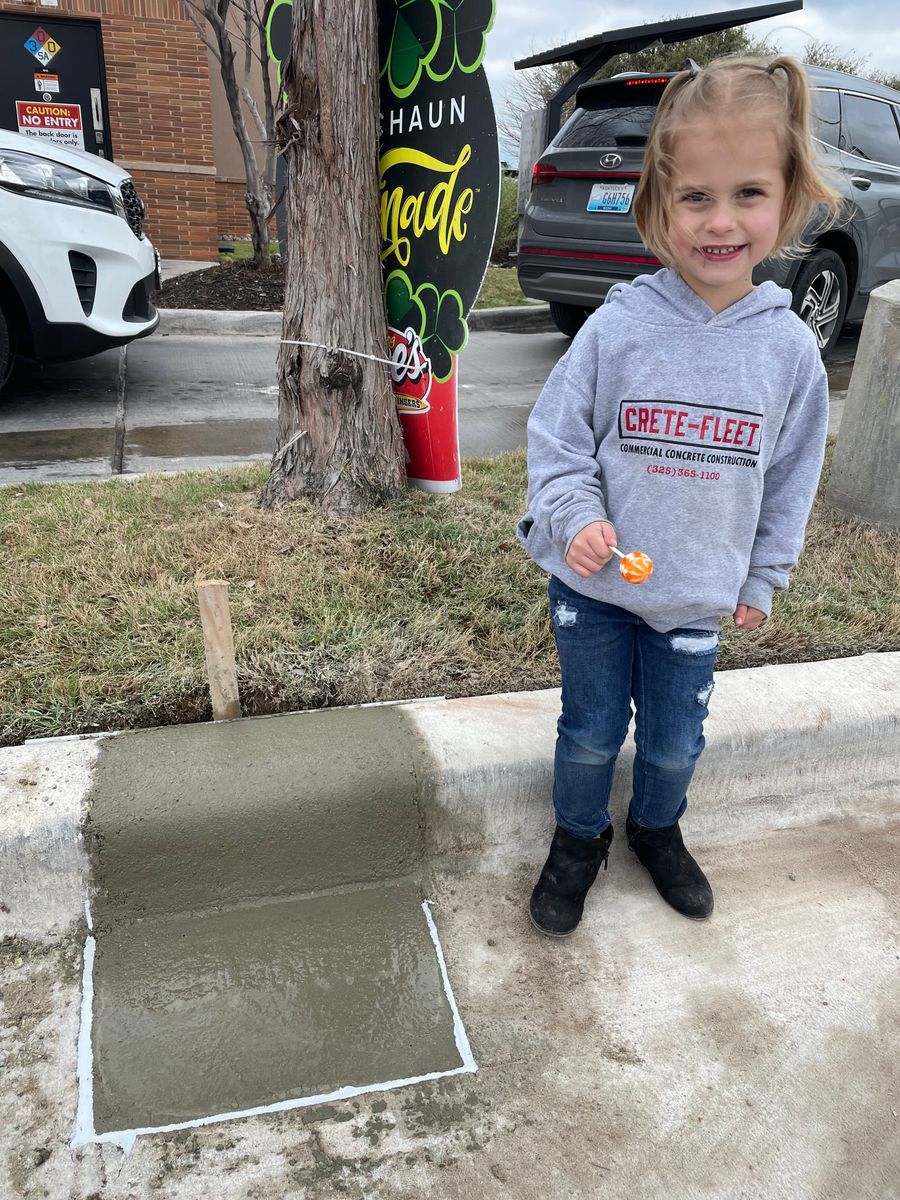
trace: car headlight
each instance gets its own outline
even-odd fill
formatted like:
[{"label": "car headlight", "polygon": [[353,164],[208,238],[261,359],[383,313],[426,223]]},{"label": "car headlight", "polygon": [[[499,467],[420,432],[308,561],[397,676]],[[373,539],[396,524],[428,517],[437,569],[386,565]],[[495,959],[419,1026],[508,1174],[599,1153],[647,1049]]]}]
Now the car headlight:
[{"label": "car headlight", "polygon": [[0,149],[0,187],[18,194],[93,209],[99,208],[126,219],[125,209],[117,189],[83,171],[23,152]]}]

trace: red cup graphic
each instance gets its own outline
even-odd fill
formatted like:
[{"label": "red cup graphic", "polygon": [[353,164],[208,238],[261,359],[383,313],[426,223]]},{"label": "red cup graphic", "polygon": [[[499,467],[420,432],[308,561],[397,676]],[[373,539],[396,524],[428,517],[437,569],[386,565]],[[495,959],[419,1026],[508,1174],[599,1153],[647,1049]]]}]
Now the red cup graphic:
[{"label": "red cup graphic", "polygon": [[439,382],[432,376],[431,365],[417,333],[411,328],[402,331],[389,326],[388,339],[392,384],[404,438],[408,484],[426,492],[452,492],[461,489],[461,481],[457,415],[457,356],[453,356],[453,372],[445,382]]}]

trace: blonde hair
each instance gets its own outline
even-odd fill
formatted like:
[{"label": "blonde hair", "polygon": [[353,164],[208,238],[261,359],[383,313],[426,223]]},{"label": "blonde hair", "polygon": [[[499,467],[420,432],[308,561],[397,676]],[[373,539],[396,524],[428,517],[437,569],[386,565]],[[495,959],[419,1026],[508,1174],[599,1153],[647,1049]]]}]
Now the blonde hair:
[{"label": "blonde hair", "polygon": [[820,231],[835,224],[840,215],[841,195],[830,183],[813,145],[810,125],[811,89],[804,67],[789,55],[767,58],[741,56],[717,58],[701,71],[685,70],[671,79],[660,100],[647,143],[644,164],[634,206],[635,221],[644,243],[667,265],[672,265],[673,257],[668,231],[671,222],[675,139],[684,127],[703,118],[726,122],[735,117],[768,125],[780,139],[784,153],[785,194],[778,237],[770,256],[781,260],[808,251],[800,236],[821,208]]}]

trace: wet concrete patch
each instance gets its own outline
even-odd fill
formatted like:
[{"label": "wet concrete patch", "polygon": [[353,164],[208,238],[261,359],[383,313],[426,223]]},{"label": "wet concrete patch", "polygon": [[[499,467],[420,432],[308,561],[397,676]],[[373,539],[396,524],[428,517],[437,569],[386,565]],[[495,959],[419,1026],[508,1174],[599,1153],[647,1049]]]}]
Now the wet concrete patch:
[{"label": "wet concrete patch", "polygon": [[425,858],[418,789],[433,764],[400,707],[387,705],[127,733],[99,742],[90,807],[93,931],[86,944],[76,1144],[103,1138],[127,1145],[138,1132],[242,1115],[250,1110],[317,1105],[350,1094],[474,1069],[418,874]]},{"label": "wet concrete patch", "polygon": [[90,850],[99,891],[93,903],[97,929],[137,916],[190,911],[263,899],[296,896],[335,887],[402,877],[417,869],[422,859],[417,780],[429,767],[420,743],[397,706],[381,706],[347,710],[325,710],[260,719],[129,732],[101,741],[91,798]]},{"label": "wet concrete patch", "polygon": [[393,1084],[467,1070],[467,1047],[457,1045],[453,1012],[417,886],[407,881],[331,895],[207,914],[200,918],[177,915],[126,923],[99,936],[94,969],[94,1131],[98,1134],[143,1131],[270,1107],[300,1107]]}]

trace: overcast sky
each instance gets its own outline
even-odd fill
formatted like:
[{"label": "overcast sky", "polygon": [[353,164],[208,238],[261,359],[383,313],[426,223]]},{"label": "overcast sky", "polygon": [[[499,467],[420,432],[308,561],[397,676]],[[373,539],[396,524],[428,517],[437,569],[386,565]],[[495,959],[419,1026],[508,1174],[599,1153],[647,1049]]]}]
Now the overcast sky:
[{"label": "overcast sky", "polygon": [[[503,105],[514,61],[596,33],[679,17],[751,7],[752,2],[728,4],[727,0],[646,0],[552,0],[498,0],[494,28],[489,35],[485,65],[497,110]],[[894,0],[809,0],[802,10],[749,25],[760,36],[770,33],[785,52],[801,55],[807,35],[829,42],[845,50],[869,55],[871,67],[900,72],[900,5]]]}]

